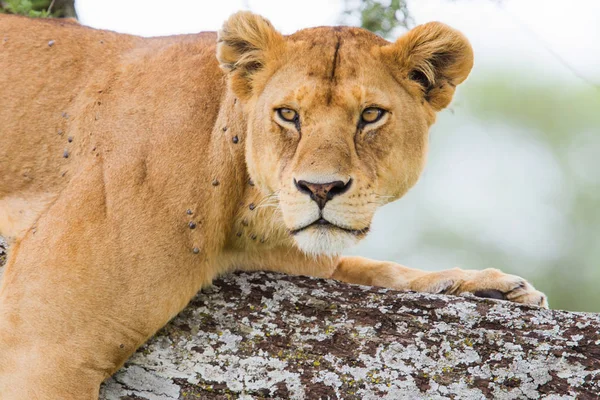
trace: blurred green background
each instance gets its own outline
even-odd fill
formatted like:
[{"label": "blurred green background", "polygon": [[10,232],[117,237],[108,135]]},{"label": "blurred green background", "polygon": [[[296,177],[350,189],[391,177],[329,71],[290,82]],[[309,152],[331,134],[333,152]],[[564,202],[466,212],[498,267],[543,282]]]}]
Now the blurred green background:
[{"label": "blurred green background", "polygon": [[[383,208],[376,216],[370,236],[361,244],[347,253],[388,260],[417,268],[436,270],[458,266],[467,269],[495,268],[523,276],[548,295],[552,308],[600,312],[600,85],[600,72],[589,79],[543,40],[533,41],[541,53],[547,53],[547,68],[543,63],[529,66],[505,59],[492,60],[480,51],[498,46],[499,41],[476,48],[476,64],[471,76],[459,89],[452,106],[441,113],[431,132],[429,162],[421,181],[404,198]],[[342,1],[336,22],[364,26],[391,40],[421,20],[412,13],[426,2],[391,0]],[[0,0],[0,10],[32,15],[46,10],[51,1]],[[126,3],[77,0],[78,13],[85,14],[84,4],[108,7],[109,21],[126,11],[119,9]],[[74,16],[73,1],[60,1],[53,4],[52,15]],[[264,14],[279,28],[283,24],[260,8],[260,2],[246,3],[242,6]],[[529,1],[542,13],[558,3]],[[127,27],[142,19],[144,9],[138,7],[138,14],[126,20]],[[566,20],[578,24],[565,8],[564,21],[554,21],[559,30]],[[501,15],[503,1],[487,0]],[[561,73],[547,73],[547,69],[562,64]],[[447,0],[430,4],[436,7],[460,1]],[[482,29],[493,22],[482,17]],[[295,2],[286,2],[292,7],[308,7]],[[583,50],[600,54],[600,47]],[[160,15],[161,25],[167,23],[168,17]],[[81,22],[90,23],[95,19],[88,17]],[[148,0],[138,0],[138,4],[150,4]],[[215,29],[200,25],[201,30]],[[581,1],[570,5],[573,10]],[[576,39],[573,46],[583,45]]]},{"label": "blurred green background", "polygon": [[72,18],[76,17],[74,0],[0,0],[0,13],[6,13],[23,15],[33,17],[58,17],[56,18],[68,17]]}]

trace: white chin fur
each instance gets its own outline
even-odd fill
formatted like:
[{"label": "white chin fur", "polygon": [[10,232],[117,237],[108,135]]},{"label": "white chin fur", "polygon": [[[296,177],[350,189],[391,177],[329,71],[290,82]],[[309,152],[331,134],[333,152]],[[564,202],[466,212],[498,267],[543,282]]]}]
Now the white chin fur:
[{"label": "white chin fur", "polygon": [[314,227],[310,227],[295,234],[294,238],[299,249],[305,253],[312,256],[326,255],[331,256],[337,256],[344,250],[358,243],[359,238],[349,233],[336,231],[329,229]]}]

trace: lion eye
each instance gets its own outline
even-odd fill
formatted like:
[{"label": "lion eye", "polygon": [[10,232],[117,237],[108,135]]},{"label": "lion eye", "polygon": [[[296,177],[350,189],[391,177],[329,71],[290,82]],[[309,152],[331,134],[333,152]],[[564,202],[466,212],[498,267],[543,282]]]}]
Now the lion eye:
[{"label": "lion eye", "polygon": [[280,108],[276,110],[279,116],[279,117],[285,121],[289,122],[293,122],[297,119],[298,115],[297,112],[291,109],[287,108]]},{"label": "lion eye", "polygon": [[378,121],[382,118],[385,113],[385,110],[379,108],[373,107],[369,107],[362,112],[361,117],[361,122],[365,124],[368,124],[373,123]]}]

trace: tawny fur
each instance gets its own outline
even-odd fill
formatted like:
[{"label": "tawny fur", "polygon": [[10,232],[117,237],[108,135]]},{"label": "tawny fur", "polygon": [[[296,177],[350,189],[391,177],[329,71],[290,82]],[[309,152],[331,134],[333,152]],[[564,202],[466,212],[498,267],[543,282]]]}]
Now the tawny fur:
[{"label": "tawny fur", "polygon": [[[342,248],[363,238],[378,207],[403,195],[417,181],[425,161],[428,130],[437,112],[449,104],[456,86],[467,78],[473,63],[472,49],[462,34],[438,22],[419,26],[393,44],[358,28],[313,28],[283,37],[264,18],[245,12],[233,15],[219,32],[159,38],[144,38],[91,29],[76,24],[0,15],[0,233],[13,241],[0,292],[0,398],[4,400],[27,399],[97,399],[100,383],[117,369],[145,341],[186,305],[193,295],[216,276],[235,269],[262,269],[334,278],[349,282],[439,293],[455,293],[497,290],[515,302],[545,305],[545,297],[520,278],[494,270],[425,272],[386,262],[337,255]],[[323,183],[353,180],[349,190],[326,203],[322,216],[339,227],[312,226],[290,235],[320,217],[318,205],[295,187],[294,180]],[[363,109],[374,106],[388,110],[379,122],[360,128],[358,122]],[[279,107],[295,109],[301,117],[298,124],[281,121],[274,110]]]}]

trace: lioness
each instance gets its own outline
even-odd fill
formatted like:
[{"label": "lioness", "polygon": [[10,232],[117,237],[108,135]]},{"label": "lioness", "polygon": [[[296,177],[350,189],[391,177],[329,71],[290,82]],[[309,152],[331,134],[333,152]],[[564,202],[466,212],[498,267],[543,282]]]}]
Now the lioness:
[{"label": "lioness", "polygon": [[521,278],[494,270],[424,272],[389,262],[338,256],[343,249],[365,237],[377,207],[401,197],[417,180],[425,162],[429,129],[437,112],[448,105],[458,84],[465,80],[473,65],[472,49],[464,35],[439,22],[418,26],[392,43],[360,28],[320,26],[283,37],[266,19],[247,11],[232,15],[220,32],[157,38],[142,38],[52,21],[0,15],[0,234],[14,241],[0,291],[0,399],[97,399],[100,383],[116,371],[137,348],[184,307],[196,292],[218,275],[237,269],[279,271],[422,292],[456,294],[467,292],[546,307],[546,297]]}]

